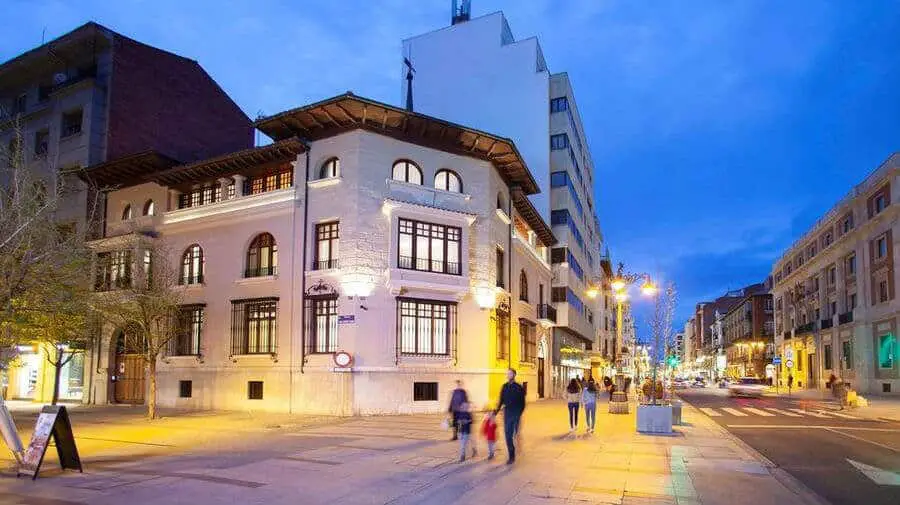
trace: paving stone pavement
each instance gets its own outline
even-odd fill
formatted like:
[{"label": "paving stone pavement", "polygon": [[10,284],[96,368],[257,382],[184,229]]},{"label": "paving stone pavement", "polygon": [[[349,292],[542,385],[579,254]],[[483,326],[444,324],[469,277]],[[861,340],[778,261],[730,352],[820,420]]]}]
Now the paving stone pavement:
[{"label": "paving stone pavement", "polygon": [[[780,505],[817,503],[814,497],[792,488],[793,481],[775,477],[773,469],[694,408],[685,404],[683,414],[686,424],[669,437],[636,434],[634,408],[629,416],[598,412],[596,435],[569,435],[566,405],[555,400],[529,405],[522,423],[521,452],[516,465],[506,466],[502,441],[495,461],[486,460],[486,445],[479,440],[479,456],[457,463],[458,445],[447,441],[448,433],[440,430],[440,416],[372,417],[330,421],[309,426],[239,431],[215,430],[216,437],[201,437],[198,429],[195,443],[190,443],[190,428],[183,423],[170,441],[161,429],[143,443],[159,445],[158,451],[132,456],[132,445],[102,447],[84,452],[85,474],[54,471],[56,460],[51,448],[40,480],[0,478],[0,504],[72,505],[215,504],[427,504],[539,505],[560,504],[727,504]],[[90,427],[76,427],[76,434],[92,433]],[[217,426],[214,415],[203,422],[207,426]],[[110,439],[115,439],[115,428],[105,428]]]}]

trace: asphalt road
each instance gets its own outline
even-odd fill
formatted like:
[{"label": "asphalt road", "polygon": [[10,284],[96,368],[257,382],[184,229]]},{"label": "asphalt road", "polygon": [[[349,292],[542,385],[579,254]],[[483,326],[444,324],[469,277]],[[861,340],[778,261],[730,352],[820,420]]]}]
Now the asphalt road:
[{"label": "asphalt road", "polygon": [[852,411],[834,411],[829,405],[803,404],[798,400],[769,396],[761,398],[729,398],[725,390],[708,388],[679,391],[679,396],[725,428],[731,433],[792,475],[834,505],[855,504],[878,505],[900,505],[900,423],[856,417]]}]

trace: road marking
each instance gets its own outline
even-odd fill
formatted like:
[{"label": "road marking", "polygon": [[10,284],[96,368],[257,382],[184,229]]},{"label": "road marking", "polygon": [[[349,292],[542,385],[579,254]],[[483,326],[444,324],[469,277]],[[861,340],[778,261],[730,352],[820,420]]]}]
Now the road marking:
[{"label": "road marking", "polygon": [[[830,411],[826,414],[843,418],[850,419],[859,420],[860,418],[850,415],[838,412]],[[821,413],[825,413],[827,412],[819,411]]]},{"label": "road marking", "polygon": [[780,414],[790,417],[803,417],[799,414],[798,414],[784,410],[779,409],[775,408],[766,408],[767,410]]},{"label": "road marking", "polygon": [[776,415],[769,412],[762,410],[750,407],[744,407],[743,410],[751,412],[751,413],[766,417],[773,417]]},{"label": "road marking", "polygon": [[790,410],[797,413],[811,416],[819,418],[827,418],[830,417],[819,413],[818,413],[811,411],[800,409],[788,409]]},{"label": "road marking", "polygon": [[847,461],[858,470],[878,485],[887,486],[900,486],[900,474],[862,463],[853,460],[848,458]]},{"label": "road marking", "polygon": [[720,409],[734,416],[741,417],[746,417],[749,415],[736,409],[724,407]]},{"label": "road marking", "polygon": [[729,424],[725,427],[734,428],[745,428],[762,429],[766,428],[775,429],[819,429],[832,430],[855,431],[864,431],[881,432],[896,433],[900,434],[900,429],[894,428],[875,428],[867,427],[835,426],[811,425],[777,425],[755,424]]},{"label": "road marking", "polygon": [[708,416],[713,417],[718,417],[722,415],[711,408],[699,408],[699,410]]},{"label": "road marking", "polygon": [[896,453],[900,453],[900,450],[893,447],[870,440],[848,433],[844,433],[836,429],[826,428],[826,432],[827,431],[838,434],[843,436],[871,444],[891,451]]}]

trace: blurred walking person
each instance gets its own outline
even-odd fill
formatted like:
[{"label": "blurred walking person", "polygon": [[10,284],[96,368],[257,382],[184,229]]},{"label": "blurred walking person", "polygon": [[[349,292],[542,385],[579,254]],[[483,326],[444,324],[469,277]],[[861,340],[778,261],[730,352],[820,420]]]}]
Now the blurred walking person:
[{"label": "blurred walking person", "polygon": [[520,421],[525,408],[525,394],[523,386],[515,381],[516,373],[514,369],[510,368],[507,372],[507,377],[508,381],[502,387],[498,404],[494,414],[498,413],[502,408],[504,411],[504,431],[508,454],[507,464],[514,464],[516,456],[516,436],[518,432]]},{"label": "blurred walking person", "polygon": [[448,410],[452,417],[452,423],[453,435],[450,441],[456,441],[458,438],[458,433],[459,429],[458,424],[458,416],[462,405],[468,403],[467,392],[463,388],[461,380],[456,380],[456,387],[452,393]]},{"label": "blurred walking person", "polygon": [[581,400],[581,389],[576,378],[572,378],[567,388],[566,392],[570,429],[569,433],[572,434],[577,430],[578,422],[578,416]]},{"label": "blurred walking person", "polygon": [[596,404],[599,391],[593,379],[590,379],[582,392],[582,402],[584,406],[585,414],[585,419],[587,427],[587,433],[592,434],[594,433],[596,420]]}]

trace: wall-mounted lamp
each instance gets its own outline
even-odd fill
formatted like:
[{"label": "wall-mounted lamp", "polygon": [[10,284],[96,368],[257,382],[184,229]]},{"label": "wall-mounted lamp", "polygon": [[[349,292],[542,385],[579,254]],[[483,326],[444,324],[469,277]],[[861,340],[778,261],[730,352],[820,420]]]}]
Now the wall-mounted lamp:
[{"label": "wall-mounted lamp", "polygon": [[485,310],[494,308],[496,301],[496,289],[489,286],[480,286],[473,289],[475,301],[481,309]]},{"label": "wall-mounted lamp", "polygon": [[[351,299],[356,298],[361,302],[365,300],[370,295],[374,289],[374,283],[369,276],[358,273],[347,273],[342,278],[341,283],[345,294]],[[359,307],[364,310],[369,310],[361,303]]]}]

